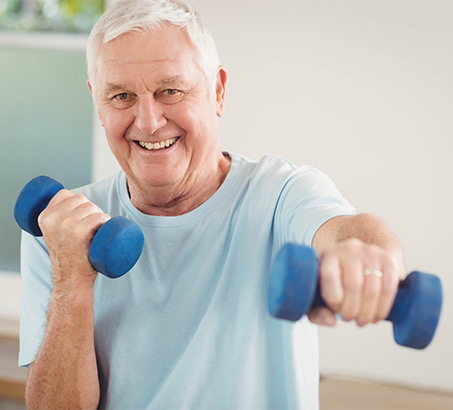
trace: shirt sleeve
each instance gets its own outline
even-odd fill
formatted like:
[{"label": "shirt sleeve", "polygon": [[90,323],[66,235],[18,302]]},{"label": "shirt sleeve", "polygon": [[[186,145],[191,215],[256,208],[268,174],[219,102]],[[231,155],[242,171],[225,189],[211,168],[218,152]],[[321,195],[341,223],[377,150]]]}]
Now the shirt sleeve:
[{"label": "shirt sleeve", "polygon": [[51,265],[46,246],[43,238],[36,238],[23,231],[21,245],[21,302],[20,325],[20,341],[19,366],[26,367],[35,360],[43,339],[46,325],[48,307],[53,284],[52,280]]},{"label": "shirt sleeve", "polygon": [[327,175],[312,167],[306,166],[296,170],[290,177],[282,191],[276,211],[276,219],[280,229],[276,230],[280,233],[280,247],[289,242],[311,246],[314,235],[321,226],[331,218],[344,215],[353,215],[356,211],[351,205],[341,194],[333,182]]}]

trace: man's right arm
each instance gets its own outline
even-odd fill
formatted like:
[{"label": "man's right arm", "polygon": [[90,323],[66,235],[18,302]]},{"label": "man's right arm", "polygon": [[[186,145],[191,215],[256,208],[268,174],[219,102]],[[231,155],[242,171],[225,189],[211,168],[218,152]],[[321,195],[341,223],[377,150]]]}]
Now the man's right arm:
[{"label": "man's right arm", "polygon": [[97,408],[100,397],[100,392],[94,343],[94,285],[97,274],[89,262],[88,257],[89,248],[93,237],[98,228],[110,218],[83,196],[67,190],[63,190],[56,194],[47,207],[41,214],[38,221],[49,252],[52,269],[53,286],[48,307],[46,327],[41,345],[35,360],[30,364],[26,390],[26,406],[31,409],[44,408],[48,409]]},{"label": "man's right arm", "polygon": [[28,409],[71,409],[75,408],[96,409],[98,405],[100,393],[94,345],[93,308],[93,288],[79,289],[63,293],[54,288],[50,301],[44,338],[35,361],[30,365],[26,389],[26,401]]}]

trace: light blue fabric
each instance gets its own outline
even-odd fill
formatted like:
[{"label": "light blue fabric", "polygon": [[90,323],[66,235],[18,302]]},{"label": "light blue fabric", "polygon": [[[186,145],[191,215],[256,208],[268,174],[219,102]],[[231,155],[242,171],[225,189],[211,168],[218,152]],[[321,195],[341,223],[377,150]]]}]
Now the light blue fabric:
[{"label": "light blue fabric", "polygon": [[[314,409],[318,407],[318,352],[316,327],[304,319],[295,324],[270,317],[267,311],[267,287],[269,270],[274,256],[285,242],[294,241],[310,245],[314,234],[323,223],[335,216],[355,213],[354,209],[342,197],[329,178],[318,170],[308,167],[297,168],[281,158],[266,156],[257,163],[229,153],[232,158],[231,169],[223,184],[211,198],[192,212],[177,217],[158,217],[141,214],[128,199],[125,173],[78,190],[111,215],[123,215],[138,223],[145,233],[145,246],[139,262],[126,276],[112,280],[99,275],[95,284],[95,342],[101,386],[101,408],[122,409]],[[43,241],[24,233],[22,247],[22,295],[20,366],[28,365],[36,357],[45,329],[46,313],[52,285],[50,264]]]}]

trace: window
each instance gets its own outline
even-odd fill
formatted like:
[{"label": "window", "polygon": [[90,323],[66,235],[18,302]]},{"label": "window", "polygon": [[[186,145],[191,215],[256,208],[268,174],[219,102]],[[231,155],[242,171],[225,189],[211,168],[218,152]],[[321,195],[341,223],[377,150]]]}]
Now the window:
[{"label": "window", "polygon": [[19,272],[20,230],[12,217],[15,201],[22,187],[33,177],[44,174],[56,179],[69,189],[90,183],[92,175],[93,127],[93,106],[86,82],[85,55],[84,47],[88,32],[104,9],[104,0],[0,0],[0,84],[4,97],[0,101],[0,186],[2,190],[0,205],[0,271]]},{"label": "window", "polygon": [[35,31],[56,32],[69,32],[88,33],[95,22],[103,12],[105,7],[104,0],[0,0],[0,30],[6,31],[37,32]]}]

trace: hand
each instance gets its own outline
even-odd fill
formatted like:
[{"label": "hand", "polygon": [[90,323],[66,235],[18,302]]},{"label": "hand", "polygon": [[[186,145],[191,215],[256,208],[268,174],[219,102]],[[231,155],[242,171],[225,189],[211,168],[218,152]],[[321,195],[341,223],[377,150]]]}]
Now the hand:
[{"label": "hand", "polygon": [[[340,314],[344,321],[355,320],[360,327],[368,323],[375,323],[386,318],[389,314],[397,292],[399,283],[405,275],[399,259],[389,252],[373,244],[367,244],[354,238],[343,241],[323,252],[319,257],[319,271],[321,295],[329,308],[317,308],[308,313],[308,318],[314,323],[334,326],[336,322],[335,314]],[[367,269],[375,274],[364,274]],[[376,272],[382,272],[382,277],[376,276]]]},{"label": "hand", "polygon": [[102,210],[82,195],[63,189],[54,196],[44,211],[39,215],[38,222],[49,251],[52,267],[54,287],[64,283],[73,283],[78,280],[93,286],[97,273],[91,265],[88,258],[89,250],[92,240],[99,227],[110,219],[109,215],[105,214]]}]

